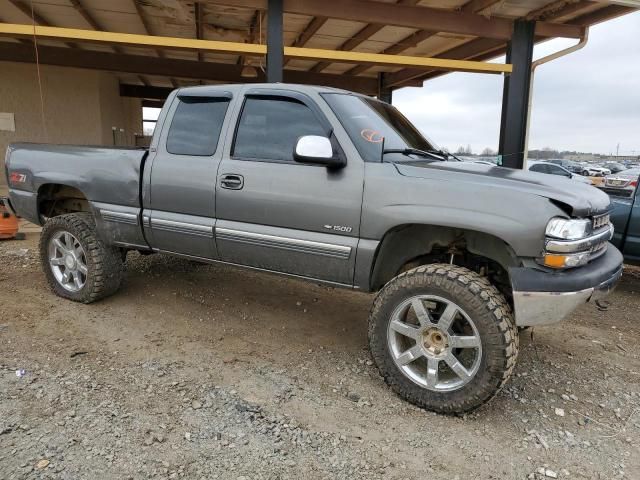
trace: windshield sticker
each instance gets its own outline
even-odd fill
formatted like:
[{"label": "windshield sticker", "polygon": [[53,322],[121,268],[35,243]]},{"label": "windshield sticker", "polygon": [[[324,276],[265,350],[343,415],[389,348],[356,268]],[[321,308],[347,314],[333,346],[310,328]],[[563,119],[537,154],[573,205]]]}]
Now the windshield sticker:
[{"label": "windshield sticker", "polygon": [[384,139],[383,135],[379,132],[372,129],[363,129],[360,133],[362,137],[363,138],[367,141],[373,143],[381,143]]}]

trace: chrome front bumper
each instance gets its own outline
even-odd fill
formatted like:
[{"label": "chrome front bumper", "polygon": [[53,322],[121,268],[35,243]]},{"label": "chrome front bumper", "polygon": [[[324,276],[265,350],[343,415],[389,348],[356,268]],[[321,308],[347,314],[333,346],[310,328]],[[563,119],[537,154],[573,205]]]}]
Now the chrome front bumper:
[{"label": "chrome front bumper", "polygon": [[550,324],[559,322],[584,303],[600,299],[611,293],[622,276],[622,266],[611,278],[593,287],[571,292],[537,292],[513,291],[513,297],[516,326],[533,326]]},{"label": "chrome front bumper", "polygon": [[605,296],[612,291],[622,276],[623,256],[615,246],[607,244],[600,256],[584,266],[561,271],[554,271],[535,268],[517,267],[509,270],[512,287],[515,320],[517,326],[532,326],[550,324],[560,321],[582,304]]}]

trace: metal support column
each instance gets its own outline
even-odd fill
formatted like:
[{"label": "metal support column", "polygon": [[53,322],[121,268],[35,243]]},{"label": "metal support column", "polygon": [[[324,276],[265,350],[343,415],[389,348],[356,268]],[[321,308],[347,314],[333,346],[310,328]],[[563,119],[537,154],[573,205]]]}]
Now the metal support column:
[{"label": "metal support column", "polygon": [[381,71],[378,75],[378,87],[377,98],[382,101],[391,104],[392,102],[392,89],[385,86],[385,73]]},{"label": "metal support column", "polygon": [[524,164],[528,122],[529,93],[531,85],[531,67],[534,43],[535,21],[515,21],[513,36],[508,46],[506,62],[513,64],[513,72],[504,79],[499,149],[499,153],[502,157],[502,166],[514,168],[523,168]]},{"label": "metal support column", "polygon": [[268,0],[268,9],[267,13],[268,17],[267,42],[267,81],[274,83],[283,81],[284,50],[283,37],[283,0]]}]

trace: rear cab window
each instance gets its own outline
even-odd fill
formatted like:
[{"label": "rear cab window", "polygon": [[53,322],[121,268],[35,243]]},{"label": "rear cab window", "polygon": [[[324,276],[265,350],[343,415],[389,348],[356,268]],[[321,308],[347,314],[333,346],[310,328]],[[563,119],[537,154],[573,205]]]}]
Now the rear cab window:
[{"label": "rear cab window", "polygon": [[166,142],[166,149],[168,153],[180,155],[203,156],[209,156],[215,153],[226,114],[231,98],[223,97],[195,96],[185,96],[178,99],[179,103],[173,115]]}]

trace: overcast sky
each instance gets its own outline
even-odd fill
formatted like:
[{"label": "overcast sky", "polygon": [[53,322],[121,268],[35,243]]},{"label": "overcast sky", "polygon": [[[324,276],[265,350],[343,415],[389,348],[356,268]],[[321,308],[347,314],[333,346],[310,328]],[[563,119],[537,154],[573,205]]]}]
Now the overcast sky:
[{"label": "overcast sky", "polygon": [[[533,105],[531,116],[529,149],[550,148],[609,154],[616,151],[616,145],[620,143],[620,154],[640,154],[640,11],[595,26],[590,29],[588,44],[581,50],[538,67],[535,75]],[[438,145],[454,151],[460,146],[470,144],[475,154],[487,147],[497,149],[498,142],[503,79],[496,75],[454,73],[426,82],[423,88],[410,87],[394,92],[393,103]],[[577,40],[553,40],[536,46],[533,58],[538,58],[573,44]]]}]

